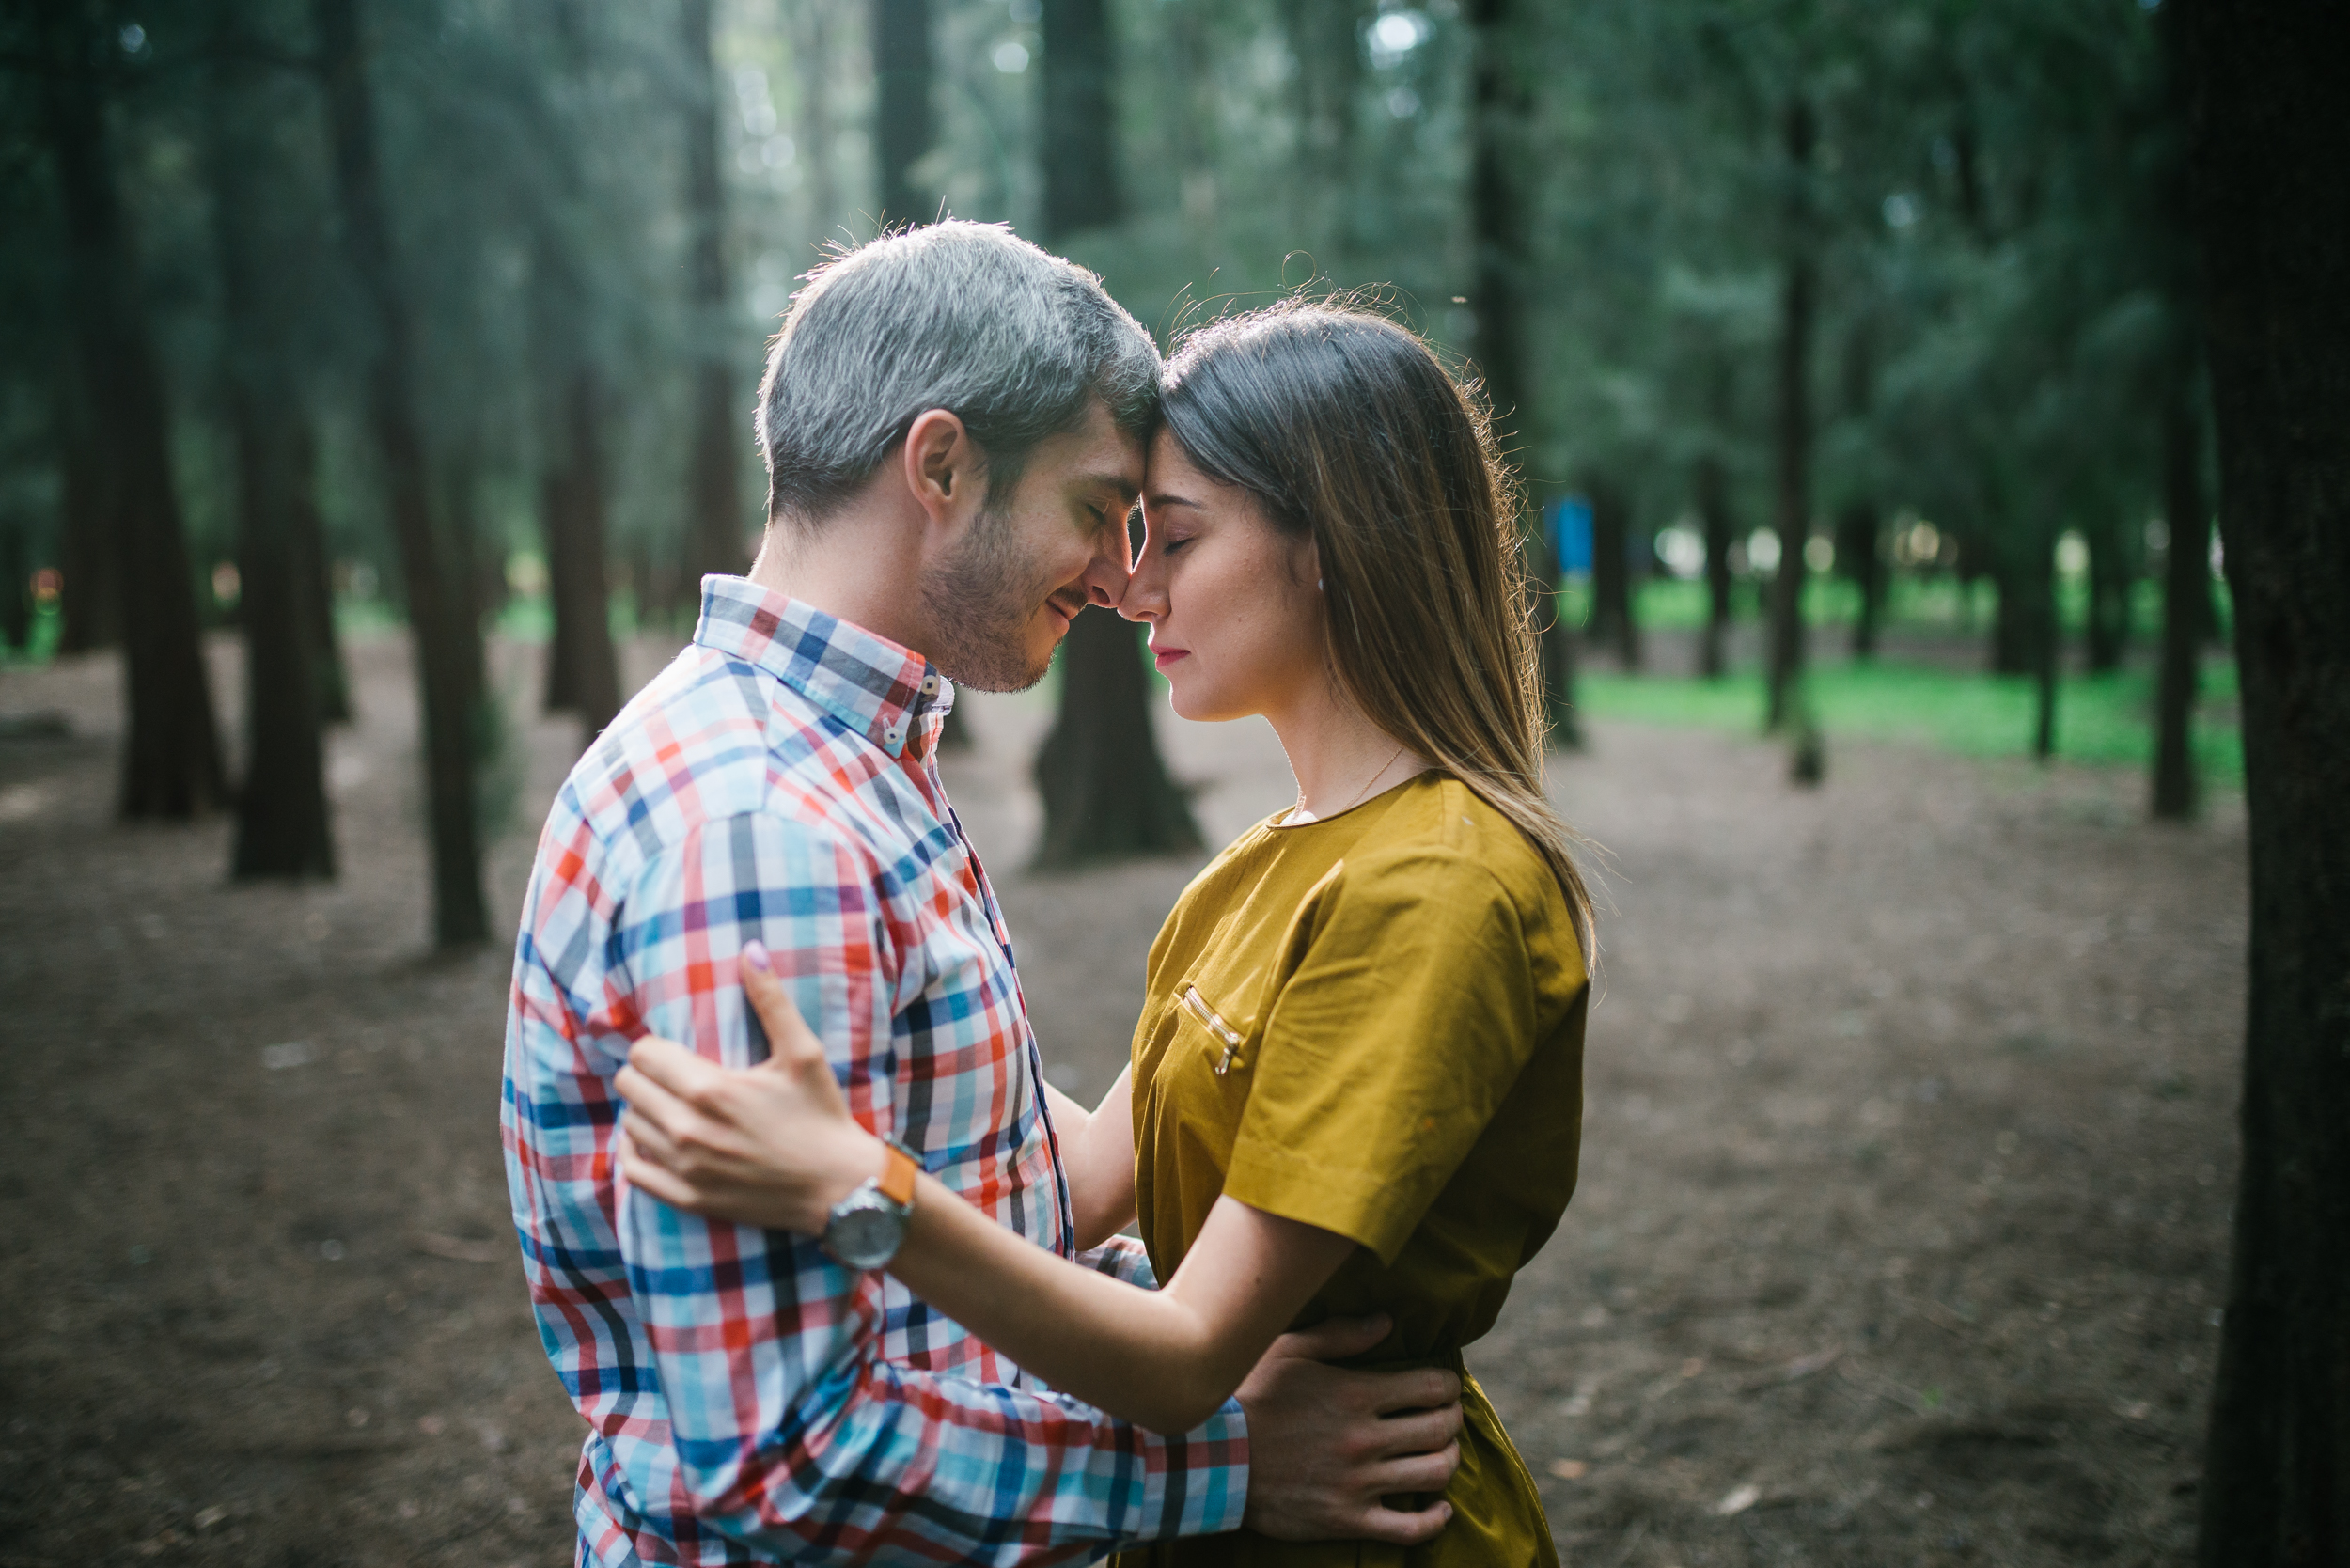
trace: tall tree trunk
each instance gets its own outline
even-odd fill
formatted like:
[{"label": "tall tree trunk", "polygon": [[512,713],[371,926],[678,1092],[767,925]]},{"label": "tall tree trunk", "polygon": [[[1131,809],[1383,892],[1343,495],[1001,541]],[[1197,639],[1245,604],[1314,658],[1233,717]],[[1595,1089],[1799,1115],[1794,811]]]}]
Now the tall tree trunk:
[{"label": "tall tree trunk", "polygon": [[1612,645],[1622,668],[1635,671],[1642,666],[1643,651],[1632,589],[1634,546],[1630,525],[1630,509],[1622,490],[1596,475],[1588,481],[1592,511],[1592,613],[1585,633],[1588,640],[1600,645]]},{"label": "tall tree trunk", "polygon": [[1777,371],[1777,476],[1775,523],[1781,554],[1772,587],[1766,728],[1775,731],[1786,724],[1795,709],[1806,656],[1802,597],[1807,574],[1804,554],[1809,536],[1810,441],[1810,382],[1816,286],[1816,262],[1810,231],[1811,213],[1808,186],[1817,129],[1810,102],[1798,97],[1784,110],[1784,155],[1791,172],[1786,258]]},{"label": "tall tree trunk", "polygon": [[1695,499],[1702,528],[1706,557],[1705,573],[1708,594],[1708,616],[1700,635],[1700,674],[1705,679],[1719,679],[1727,673],[1727,640],[1731,619],[1733,580],[1730,557],[1735,535],[1735,525],[1731,513],[1725,467],[1718,454],[1709,453],[1698,461],[1695,480]]},{"label": "tall tree trunk", "polygon": [[2053,560],[2054,540],[2052,528],[2035,526],[2027,565],[2029,586],[2026,596],[2030,667],[2035,685],[2034,759],[2045,762],[2053,756],[2061,649],[2061,629]]},{"label": "tall tree trunk", "polygon": [[[686,552],[698,606],[698,577],[704,573],[738,574],[747,567],[739,478],[740,426],[748,411],[737,405],[726,249],[727,216],[720,165],[719,101],[713,60],[711,0],[680,0],[688,87],[685,130],[687,218],[690,226],[689,298],[694,319],[693,436],[687,489]],[[808,145],[811,162],[823,156],[816,144]]]},{"label": "tall tree trunk", "polygon": [[110,539],[120,585],[128,738],[123,753],[118,807],[125,818],[191,819],[225,805],[227,796],[203,652],[196,603],[171,466],[167,403],[147,317],[134,249],[116,183],[112,142],[96,66],[105,45],[92,36],[93,12],[79,5],[57,7],[50,19],[51,58],[42,80],[44,123],[66,221],[76,358],[86,376],[105,474],[102,494],[112,517],[102,537]]},{"label": "tall tree trunk", "polygon": [[33,605],[29,580],[33,569],[28,529],[18,516],[0,516],[0,647],[28,649],[33,622]]},{"label": "tall tree trunk", "polygon": [[548,558],[556,633],[550,652],[546,705],[552,711],[571,711],[580,718],[583,750],[609,725],[620,707],[617,657],[609,626],[610,602],[607,557],[606,481],[603,458],[600,383],[591,366],[574,364],[544,389],[553,406],[543,415],[546,433],[541,442],[540,520]]},{"label": "tall tree trunk", "polygon": [[2129,627],[2129,601],[2133,573],[2127,557],[2123,534],[2125,523],[2119,511],[2107,506],[2083,532],[2089,554],[2089,598],[2087,634],[2087,667],[2092,673],[2107,674],[2120,668],[2127,645]]},{"label": "tall tree trunk", "polygon": [[1044,229],[1053,241],[1117,222],[1125,214],[1117,171],[1113,91],[1114,61],[1107,0],[1042,0],[1042,130],[1044,165]]},{"label": "tall tree trunk", "polygon": [[334,877],[336,857],[325,784],[315,612],[307,601],[313,584],[297,540],[307,441],[290,372],[286,324],[276,314],[289,284],[276,271],[277,247],[264,227],[263,205],[271,168],[270,137],[252,118],[262,111],[248,48],[228,0],[213,0],[210,21],[212,59],[204,104],[205,152],[223,315],[223,381],[236,462],[241,618],[245,632],[248,758],[239,799],[231,873],[236,879]]},{"label": "tall tree trunk", "polygon": [[1851,651],[1857,658],[1872,657],[1878,651],[1886,578],[1881,554],[1882,515],[1872,499],[1858,498],[1846,503],[1836,515],[1835,557],[1839,572],[1855,585],[1861,600],[1852,632]]},{"label": "tall tree trunk", "polygon": [[1293,211],[1318,272],[1327,276],[1344,270],[1353,201],[1355,107],[1362,78],[1364,7],[1356,0],[1282,0],[1278,13],[1294,65],[1294,111],[1301,152],[1294,165]]},{"label": "tall tree trunk", "polygon": [[2013,675],[2032,673],[2035,609],[2029,550],[2019,543],[2021,529],[2012,515],[2002,515],[1986,548],[1986,572],[1994,584],[1995,601],[1989,645],[1989,666],[1992,673]]},{"label": "tall tree trunk", "polygon": [[[1155,740],[1140,647],[1143,629],[1101,607],[1089,607],[1073,621],[1060,655],[1060,695],[1056,722],[1034,763],[1046,818],[1036,862],[1047,865],[1195,849],[1201,840],[1183,794],[1168,776]],[[1122,215],[1115,179],[1114,132],[1109,93],[1113,67],[1104,0],[1044,0],[1042,84],[1044,200],[1049,240],[1115,222]]]},{"label": "tall tree trunk", "polygon": [[[1518,180],[1530,109],[1528,92],[1512,61],[1518,18],[1513,0],[1476,0],[1470,9],[1475,39],[1471,217],[1476,244],[1474,356],[1496,426],[1523,444],[1533,421],[1523,353],[1530,213]],[[1538,642],[1543,707],[1552,745],[1578,749],[1584,742],[1574,705],[1574,651],[1559,604],[1557,566],[1535,514],[1518,519],[1528,568],[1525,574]]]},{"label": "tall tree trunk", "polygon": [[837,71],[833,56],[833,0],[804,0],[787,8],[798,97],[797,139],[804,168],[802,206],[808,218],[805,228],[811,241],[822,237],[837,221],[838,202],[831,149],[835,140],[829,93]]},{"label": "tall tree trunk", "polygon": [[2185,821],[2193,817],[2198,806],[2199,783],[2192,749],[2193,711],[2197,702],[2203,620],[2209,605],[2209,509],[2204,498],[2201,469],[2202,437],[2193,384],[2186,375],[2174,372],[2163,411],[2164,498],[2166,518],[2165,611],[2159,656],[2156,707],[2156,741],[2152,781],[2152,814],[2158,820]]},{"label": "tall tree trunk", "polygon": [[109,467],[90,403],[91,388],[75,345],[70,340],[60,346],[53,404],[53,431],[58,463],[61,503],[59,558],[62,577],[58,652],[70,655],[120,645],[122,594],[114,532],[115,504],[110,495]]},{"label": "tall tree trunk", "polygon": [[1044,834],[1034,859],[1040,867],[1059,867],[1099,860],[1197,850],[1202,841],[1186,799],[1165,771],[1152,729],[1149,682],[1136,638],[1138,628],[1104,606],[1088,606],[1072,625],[1062,657],[1060,715],[1038,755],[1034,771],[1044,807]]},{"label": "tall tree trunk", "polygon": [[870,31],[875,78],[874,146],[880,186],[880,216],[890,227],[927,224],[936,216],[936,202],[914,186],[912,166],[929,152],[935,139],[932,93],[934,74],[930,0],[870,0]]},{"label": "tall tree trunk", "polygon": [[345,243],[373,338],[366,383],[366,405],[400,560],[420,691],[433,876],[433,930],[437,946],[449,948],[478,943],[488,936],[474,794],[473,735],[480,654],[478,623],[460,612],[470,587],[449,579],[436,535],[425,443],[418,413],[409,305],[398,269],[377,149],[374,111],[366,74],[355,0],[312,0]]},{"label": "tall tree trunk", "polygon": [[2205,345],[2219,449],[2219,513],[2241,682],[2251,887],[2248,1025],[2241,1117],[2243,1152],[2229,1285],[2202,1486],[2199,1560],[2208,1568],[2350,1562],[2350,858],[2342,790],[2350,765],[2350,119],[2341,112],[2341,62],[2350,58],[2350,13],[2316,0],[2260,7],[2238,0],[2176,0],[2163,8],[2186,81],[2189,164],[2204,285]]},{"label": "tall tree trunk", "polygon": [[335,618],[334,588],[323,520],[318,505],[317,432],[306,410],[296,408],[293,430],[291,541],[303,604],[310,619],[309,643],[316,670],[313,684],[321,718],[330,724],[349,722],[353,716],[349,675]]}]

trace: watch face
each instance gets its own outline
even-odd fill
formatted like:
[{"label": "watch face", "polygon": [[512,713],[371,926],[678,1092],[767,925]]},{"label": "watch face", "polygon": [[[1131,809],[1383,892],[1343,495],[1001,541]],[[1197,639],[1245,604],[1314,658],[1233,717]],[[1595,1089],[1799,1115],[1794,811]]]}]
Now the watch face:
[{"label": "watch face", "polygon": [[892,1207],[855,1205],[836,1213],[823,1240],[835,1258],[849,1267],[868,1269],[883,1266],[895,1255],[905,1231],[906,1217]]}]

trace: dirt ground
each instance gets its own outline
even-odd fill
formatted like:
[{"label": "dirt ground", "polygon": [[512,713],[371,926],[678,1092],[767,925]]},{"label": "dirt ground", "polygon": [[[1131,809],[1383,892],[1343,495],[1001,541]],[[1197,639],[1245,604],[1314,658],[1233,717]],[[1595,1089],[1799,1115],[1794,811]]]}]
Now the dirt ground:
[{"label": "dirt ground", "polygon": [[[1566,1560],[1604,1568],[1788,1563],[2184,1563],[2188,1558],[2232,1175],[2245,911],[2241,805],[2185,832],[2144,825],[2135,776],[1835,744],[1823,790],[1791,792],[1778,750],[1739,737],[1599,725],[1589,754],[1557,760],[1555,794],[1612,858],[1604,996],[1591,1015],[1582,1186],[1562,1228],[1471,1358],[1537,1473]],[[0,714],[64,711],[74,738],[0,740],[0,1568],[142,1561],[297,1565],[568,1562],[578,1424],[536,1344],[506,1222],[495,1115],[508,952],[430,959],[405,649],[388,638],[355,648],[361,723],[332,742],[342,880],[305,888],[227,886],[228,827],[121,828],[108,815],[119,716],[115,666],[100,658],[0,676]],[[1019,870],[1037,812],[1024,769],[1047,713],[1035,698],[975,699],[976,751],[952,762],[950,784],[998,883],[1054,1077],[1080,1095],[1101,1090],[1122,1060],[1147,942],[1195,861],[1038,879]],[[1167,745],[1217,842],[1286,798],[1286,771],[1265,728],[1168,722]],[[570,724],[519,721],[490,882],[497,924],[510,927],[544,807],[577,742]],[[527,713],[536,651],[500,648],[497,680]],[[214,691],[234,710],[235,648],[216,648]],[[667,651],[631,649],[641,680]]]}]

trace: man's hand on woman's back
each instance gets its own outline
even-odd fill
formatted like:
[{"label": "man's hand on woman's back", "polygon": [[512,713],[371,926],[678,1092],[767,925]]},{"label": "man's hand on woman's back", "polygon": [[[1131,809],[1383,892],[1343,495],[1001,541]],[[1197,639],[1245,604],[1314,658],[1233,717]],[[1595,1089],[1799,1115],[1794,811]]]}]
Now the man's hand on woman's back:
[{"label": "man's hand on woman's back", "polygon": [[[1434,1538],[1450,1518],[1450,1506],[1438,1499],[1459,1464],[1462,1418],[1459,1376],[1442,1368],[1365,1372],[1326,1364],[1368,1352],[1387,1336],[1385,1319],[1338,1320],[1277,1340],[1237,1392],[1247,1418],[1250,1475],[1245,1524],[1261,1534],[1286,1540],[1365,1539],[1409,1545]],[[1431,1500],[1425,1509],[1403,1513],[1388,1502],[1415,1493]]]}]

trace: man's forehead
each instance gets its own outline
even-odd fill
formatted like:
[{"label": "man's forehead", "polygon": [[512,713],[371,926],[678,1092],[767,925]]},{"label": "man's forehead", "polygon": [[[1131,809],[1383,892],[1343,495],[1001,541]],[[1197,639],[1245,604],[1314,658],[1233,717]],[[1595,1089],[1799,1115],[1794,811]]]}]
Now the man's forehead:
[{"label": "man's forehead", "polygon": [[1132,496],[1142,490],[1147,452],[1142,441],[1118,429],[1098,405],[1089,422],[1076,432],[1067,456],[1067,482],[1075,486],[1108,489]]}]

